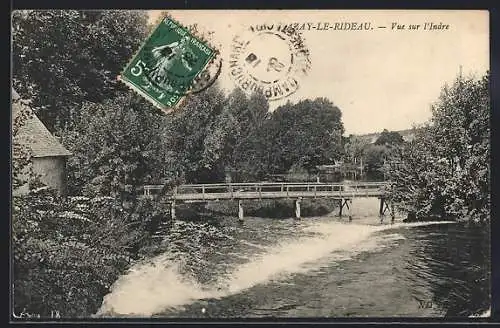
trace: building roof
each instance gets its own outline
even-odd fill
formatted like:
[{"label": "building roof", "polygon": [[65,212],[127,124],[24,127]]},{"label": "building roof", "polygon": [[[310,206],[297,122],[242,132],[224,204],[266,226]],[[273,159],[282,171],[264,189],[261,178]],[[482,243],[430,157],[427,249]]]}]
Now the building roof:
[{"label": "building roof", "polygon": [[26,144],[30,149],[33,157],[49,157],[68,156],[72,155],[45,126],[26,104],[22,102],[21,98],[13,88],[12,91],[12,123],[22,109],[26,109],[32,113],[32,115],[19,130],[17,137],[20,142]]}]

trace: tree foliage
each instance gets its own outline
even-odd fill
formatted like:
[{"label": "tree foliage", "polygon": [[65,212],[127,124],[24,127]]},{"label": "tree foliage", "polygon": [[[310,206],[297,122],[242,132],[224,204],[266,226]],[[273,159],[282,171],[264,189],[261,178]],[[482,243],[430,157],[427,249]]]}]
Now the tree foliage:
[{"label": "tree foliage", "polygon": [[344,141],[344,157],[345,161],[352,162],[360,162],[360,160],[364,158],[365,151],[370,145],[370,141],[365,138],[360,137],[355,135],[351,135]]},{"label": "tree foliage", "polygon": [[22,311],[39,314],[43,317],[47,317],[55,310],[63,317],[76,317],[87,316],[96,311],[99,305],[100,298],[108,292],[111,285],[128,265],[131,255],[127,248],[138,236],[140,232],[132,233],[121,216],[114,213],[120,207],[115,207],[109,199],[94,199],[86,204],[81,200],[72,202],[58,197],[54,191],[44,188],[32,190],[26,195],[14,197],[13,223],[12,224],[14,268],[14,313],[18,314]]},{"label": "tree foliage", "polygon": [[216,85],[204,92],[189,99],[182,111],[177,114],[170,125],[168,142],[178,164],[178,169],[184,174],[186,182],[221,182],[226,172],[230,172],[239,181],[249,181],[262,180],[269,173],[285,173],[293,167],[313,171],[317,165],[329,163],[342,156],[342,140],[343,129],[340,110],[329,101],[323,98],[302,101],[294,105],[288,104],[269,114],[269,104],[263,94],[255,93],[249,97],[237,88],[226,97]]},{"label": "tree foliage", "polygon": [[384,180],[384,167],[389,159],[391,158],[391,154],[395,152],[397,148],[401,147],[405,142],[399,132],[395,131],[389,131],[385,128],[374,143],[370,143],[369,139],[353,135],[346,139],[344,146],[345,156],[344,158],[346,162],[355,163],[363,166],[363,173],[365,178],[369,180]]},{"label": "tree foliage", "polygon": [[127,62],[145,38],[147,30],[147,13],[139,11],[94,11],[54,10],[40,11],[32,10],[28,11],[15,11],[12,16],[13,62],[13,80],[15,88],[22,98],[29,99],[39,117],[51,131],[70,126],[83,101],[99,102],[114,95],[115,91],[125,90],[124,86],[118,83],[116,78]]},{"label": "tree foliage", "polygon": [[274,173],[285,173],[293,166],[299,166],[309,171],[314,171],[317,165],[332,163],[335,159],[339,159],[343,154],[342,136],[344,129],[341,119],[341,110],[330,101],[324,98],[318,98],[313,100],[304,100],[293,105],[289,103],[280,107],[273,112],[266,126],[266,133],[269,141],[270,171]]},{"label": "tree foliage", "polygon": [[386,129],[385,128],[375,142],[375,145],[384,145],[388,146],[399,145],[403,144],[404,140],[400,133],[396,131],[390,131],[390,132]]},{"label": "tree foliage", "polygon": [[458,77],[451,87],[445,86],[437,103],[433,106],[431,121],[419,131],[413,141],[406,144],[394,157],[394,165],[388,170],[396,189],[395,197],[400,201],[405,209],[414,211],[421,216],[434,214],[462,219],[470,219],[474,221],[486,221],[489,217],[490,196],[489,173],[490,137],[489,112],[490,108],[489,93],[489,73],[479,79]]},{"label": "tree foliage", "polygon": [[222,179],[222,171],[220,167],[220,145],[217,138],[211,137],[212,133],[219,133],[219,129],[216,126],[217,118],[223,111],[225,101],[225,97],[219,86],[215,84],[202,93],[194,95],[187,100],[182,110],[174,114],[174,118],[169,126],[168,138],[167,142],[174,155],[177,166],[176,170],[179,176],[183,177],[184,181],[191,182],[207,182],[216,181]]},{"label": "tree foliage", "polygon": [[[98,11],[51,10],[47,11],[16,11],[13,15],[13,57],[14,87],[51,131],[60,135],[63,143],[73,154],[67,163],[69,197],[62,197],[55,191],[42,185],[33,172],[29,149],[15,139],[13,143],[13,184],[16,189],[30,181],[27,193],[16,195],[13,201],[14,294],[15,312],[26,311],[48,317],[51,311],[58,311],[62,317],[88,316],[96,311],[103,297],[117,278],[149,243],[161,220],[168,217],[160,203],[139,199],[133,195],[140,192],[139,187],[146,184],[163,184],[167,187],[186,182],[217,182],[222,180],[226,170],[239,172],[242,180],[261,180],[267,172],[283,173],[292,168],[299,170],[313,170],[316,165],[328,163],[341,156],[343,129],[340,110],[324,98],[302,101],[294,105],[288,104],[271,114],[265,97],[258,93],[249,97],[237,89],[227,97],[217,84],[201,93],[188,97],[182,110],[169,117],[163,116],[142,98],[135,95],[116,81],[116,77],[143,40],[148,29],[146,13],[131,11]],[[14,136],[30,114],[22,112],[13,123]]]},{"label": "tree foliage", "polygon": [[[153,205],[145,201],[141,201],[131,210],[125,211],[120,198],[104,197],[61,197],[56,191],[44,186],[34,172],[29,148],[18,138],[19,129],[32,114],[28,107],[22,106],[13,123],[13,162],[12,237],[14,286],[14,314],[27,313],[34,313],[42,317],[49,317],[54,314],[65,317],[81,317],[88,316],[96,311],[104,295],[109,292],[109,287],[127,267],[141,245],[147,243],[158,224],[158,218],[162,216]],[[28,189],[23,192],[16,192],[27,183]]]},{"label": "tree foliage", "polygon": [[237,179],[241,179],[245,181],[258,180],[264,176],[266,167],[265,148],[264,142],[265,134],[263,128],[268,116],[269,105],[264,95],[260,93],[256,93],[249,97],[239,89],[235,89],[226,99],[223,111],[217,118],[214,124],[214,128],[205,143],[206,154],[204,158],[208,161],[219,161],[218,167],[226,171],[236,173]]},{"label": "tree foliage", "polygon": [[127,191],[134,193],[137,187],[146,184],[160,184],[171,178],[168,164],[171,160],[169,150],[165,142],[166,126],[169,120],[164,116],[157,114],[153,108],[141,97],[126,92],[119,95],[102,103],[85,103],[80,110],[80,118],[74,123],[74,129],[65,131],[62,141],[74,155],[68,159],[68,169],[70,193],[76,195],[86,195],[90,196],[101,195],[116,197],[120,197],[129,185],[133,188]]}]

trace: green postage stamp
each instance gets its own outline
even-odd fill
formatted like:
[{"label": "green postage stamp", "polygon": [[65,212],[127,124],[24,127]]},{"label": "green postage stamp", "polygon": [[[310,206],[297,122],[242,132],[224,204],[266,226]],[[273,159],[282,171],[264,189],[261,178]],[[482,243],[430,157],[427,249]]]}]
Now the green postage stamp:
[{"label": "green postage stamp", "polygon": [[127,65],[118,78],[127,85],[167,113],[179,106],[184,98],[189,92],[197,77],[214,58],[216,51],[205,41],[195,35],[170,17],[166,16],[160,22],[136,54]]}]

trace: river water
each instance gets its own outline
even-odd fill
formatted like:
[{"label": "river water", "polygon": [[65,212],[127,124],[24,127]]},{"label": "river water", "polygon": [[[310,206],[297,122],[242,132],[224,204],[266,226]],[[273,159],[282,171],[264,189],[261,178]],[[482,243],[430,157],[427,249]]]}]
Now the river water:
[{"label": "river water", "polygon": [[118,316],[182,318],[341,317],[465,317],[485,312],[490,306],[490,276],[489,233],[483,229],[468,228],[452,222],[404,223],[398,217],[393,225],[388,221],[381,224],[376,215],[378,207],[377,199],[354,199],[352,223],[331,215],[298,220],[292,219],[246,218],[244,224],[238,224],[236,217],[214,218],[205,223],[176,221],[169,235],[164,238],[165,251],[162,255],[135,266],[115,283],[110,294],[106,296],[98,314]]}]

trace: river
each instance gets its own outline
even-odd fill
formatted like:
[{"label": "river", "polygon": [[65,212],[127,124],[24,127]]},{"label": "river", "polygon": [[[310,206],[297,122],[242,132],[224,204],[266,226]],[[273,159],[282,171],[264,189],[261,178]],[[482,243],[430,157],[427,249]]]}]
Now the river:
[{"label": "river", "polygon": [[388,218],[382,225],[376,215],[378,204],[376,199],[354,199],[352,223],[331,215],[297,220],[293,219],[245,218],[244,224],[238,224],[235,217],[213,218],[204,223],[176,221],[171,232],[164,240],[165,252],[145,263],[137,264],[115,283],[98,313],[117,316],[180,318],[345,317],[465,317],[484,312],[490,307],[490,276],[489,233],[483,229],[468,228],[454,222],[403,223],[400,216],[393,225]]}]

